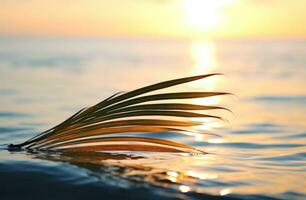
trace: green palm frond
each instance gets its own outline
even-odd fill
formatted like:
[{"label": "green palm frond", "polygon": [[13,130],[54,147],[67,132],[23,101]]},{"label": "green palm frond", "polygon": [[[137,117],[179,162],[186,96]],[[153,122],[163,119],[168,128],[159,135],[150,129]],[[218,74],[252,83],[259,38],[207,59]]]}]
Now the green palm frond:
[{"label": "green palm frond", "polygon": [[[136,151],[180,152],[199,151],[195,148],[187,145],[163,139],[148,137],[123,136],[111,137],[108,134],[156,132],[192,132],[191,127],[203,124],[201,123],[187,120],[191,118],[213,118],[223,120],[221,117],[212,115],[202,114],[194,111],[212,110],[217,109],[229,110],[222,107],[190,104],[177,102],[173,103],[160,103],[160,101],[169,100],[173,100],[177,101],[183,99],[202,98],[230,94],[223,92],[191,92],[165,93],[146,95],[144,94],[155,91],[220,74],[216,73],[178,79],[162,82],[124,93],[120,92],[115,94],[93,106],[82,109],[60,124],[20,144],[15,145],[11,144],[8,148],[44,149],[48,149],[64,151],[117,151],[121,150]],[[151,118],[155,116],[162,117],[166,117],[166,119],[161,119]],[[167,118],[176,118],[171,120]]]}]

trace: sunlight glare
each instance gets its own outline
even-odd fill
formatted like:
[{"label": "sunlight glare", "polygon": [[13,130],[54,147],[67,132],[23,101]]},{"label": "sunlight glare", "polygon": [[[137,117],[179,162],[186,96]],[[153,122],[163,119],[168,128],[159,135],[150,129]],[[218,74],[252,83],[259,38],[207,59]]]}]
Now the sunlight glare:
[{"label": "sunlight glare", "polygon": [[192,189],[190,187],[185,185],[181,185],[180,187],[179,185],[179,190],[184,193],[188,192]]},{"label": "sunlight glare", "polygon": [[177,178],[178,177],[178,173],[173,171],[169,171],[168,173],[167,171],[167,175]]},{"label": "sunlight glare", "polygon": [[214,179],[218,178],[218,175],[216,174],[200,173],[190,170],[187,172],[187,175],[193,177],[198,178],[203,180],[206,179]]},{"label": "sunlight glare", "polygon": [[220,195],[223,196],[224,196],[231,193],[231,190],[227,188],[226,189],[222,189],[220,192]]},{"label": "sunlight glare", "polygon": [[185,12],[185,20],[188,26],[193,29],[199,31],[210,31],[215,28],[219,26],[222,21],[222,13],[220,9],[224,6],[233,4],[235,0],[213,0],[215,1],[207,0],[185,0],[183,5]]},{"label": "sunlight glare", "polygon": [[210,140],[209,138],[207,142],[213,144],[220,144],[225,142],[226,141],[222,138],[211,138]]},{"label": "sunlight glare", "polygon": [[[193,74],[198,75],[204,74],[211,73],[215,72],[216,65],[215,52],[215,45],[213,42],[209,41],[199,41],[197,42],[193,42],[190,49],[192,61],[193,61]],[[205,83],[204,85],[202,81],[196,82],[195,86],[209,91],[213,91],[216,84],[216,78],[210,78],[208,79],[204,79]],[[203,99],[195,99],[193,103],[197,103],[205,105],[213,105],[218,103],[218,99],[216,98],[205,98]]]},{"label": "sunlight glare", "polygon": [[200,41],[198,42],[193,42],[191,46],[191,57],[194,63],[195,74],[202,74],[207,73],[211,71],[215,68],[215,46],[213,42],[209,41]]}]

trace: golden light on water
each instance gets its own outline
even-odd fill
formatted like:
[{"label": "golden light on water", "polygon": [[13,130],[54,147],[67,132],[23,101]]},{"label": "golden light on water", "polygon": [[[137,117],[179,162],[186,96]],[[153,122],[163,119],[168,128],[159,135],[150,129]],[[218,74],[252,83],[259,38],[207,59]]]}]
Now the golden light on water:
[{"label": "golden light on water", "polygon": [[191,45],[190,52],[193,63],[193,67],[195,75],[196,74],[203,74],[208,72],[213,71],[216,66],[215,55],[215,44],[211,41],[196,41],[198,42],[193,42]]},{"label": "golden light on water", "polygon": [[223,196],[224,196],[231,193],[231,190],[227,188],[226,189],[222,189],[220,192],[220,195]]},{"label": "golden light on water", "polygon": [[169,175],[169,176],[177,178],[178,177],[178,173],[173,171],[169,171],[168,173],[167,171],[167,175]]},{"label": "golden light on water", "polygon": [[[215,45],[213,41],[196,41],[191,44],[190,51],[190,55],[193,62],[192,71],[193,75],[198,75],[202,74],[213,73],[217,71],[216,53],[216,49]],[[214,91],[217,83],[217,78],[211,78],[195,83],[195,86],[202,91],[204,90],[209,91]],[[218,97],[214,97],[212,98],[207,98],[193,99],[193,103],[201,105],[216,105],[220,102]],[[213,124],[214,127],[218,127],[221,123],[214,123],[214,120],[207,118],[195,118],[192,120],[199,122],[210,124]],[[203,131],[210,131],[212,126],[203,125],[199,125],[201,126],[197,126],[197,129]],[[203,141],[203,135],[196,134],[194,138],[198,141]]]},{"label": "golden light on water", "polygon": [[205,179],[214,179],[218,178],[218,175],[216,174],[200,173],[190,170],[185,173],[189,176],[204,180]]},{"label": "golden light on water", "polygon": [[211,138],[210,140],[209,138],[207,142],[213,144],[219,144],[224,143],[225,139],[223,138]]},{"label": "golden light on water", "polygon": [[185,185],[181,185],[180,187],[179,185],[179,190],[184,193],[188,192],[192,189],[190,187]]},{"label": "golden light on water", "polygon": [[168,178],[170,181],[175,183],[176,181],[177,183],[177,179],[179,175],[177,172],[173,171],[169,171],[168,173],[167,171]]},{"label": "golden light on water", "polygon": [[[215,45],[212,41],[196,41],[191,44],[190,50],[190,54],[193,64],[192,68],[192,72],[194,75],[198,75],[210,73],[215,72],[217,71],[216,66]],[[205,80],[205,84],[201,81],[195,84],[197,87],[208,90],[214,90],[215,80],[214,78],[210,78]],[[217,102],[212,102],[215,103]]]}]

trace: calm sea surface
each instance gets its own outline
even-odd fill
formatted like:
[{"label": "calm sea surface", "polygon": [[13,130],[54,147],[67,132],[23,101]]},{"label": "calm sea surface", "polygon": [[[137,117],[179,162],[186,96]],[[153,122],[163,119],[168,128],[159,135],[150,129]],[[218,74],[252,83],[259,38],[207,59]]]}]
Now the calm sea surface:
[{"label": "calm sea surface", "polygon": [[[205,41],[107,39],[62,39],[0,38],[0,199],[53,199],[57,198],[90,199],[254,199],[306,199],[306,41],[300,40],[273,41],[267,40]],[[229,120],[229,123],[210,121],[201,128],[223,136],[217,137],[163,133],[154,134],[155,137],[170,139],[200,148],[210,153],[206,155],[191,155],[164,153],[137,153],[121,152],[73,155],[51,154],[44,152],[7,152],[6,144],[21,142],[59,123],[81,108],[94,104],[116,92],[130,90],[156,82],[211,72],[222,72],[226,76],[218,76],[176,87],[170,90],[187,91],[223,91],[235,93],[235,96],[191,100],[196,103],[221,105],[231,109],[235,114],[223,111],[213,111],[209,113],[221,116]]]}]

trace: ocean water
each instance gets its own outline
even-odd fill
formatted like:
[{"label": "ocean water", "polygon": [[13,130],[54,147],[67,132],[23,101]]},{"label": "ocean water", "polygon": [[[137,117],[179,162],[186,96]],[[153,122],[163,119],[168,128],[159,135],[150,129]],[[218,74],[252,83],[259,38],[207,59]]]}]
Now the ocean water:
[{"label": "ocean water", "polygon": [[[25,38],[1,37],[0,42],[0,199],[56,199],[60,198],[75,199],[240,199],[306,199],[306,40],[242,40],[220,41],[196,40],[198,41],[143,39],[81,39],[59,38]],[[230,122],[206,121],[205,126],[199,127],[223,137],[188,135],[172,133],[155,133],[155,137],[170,139],[194,146],[209,153],[205,155],[196,155],[165,153],[127,152],[110,152],[86,154],[68,154],[41,152],[10,152],[6,150],[7,144],[21,142],[59,123],[80,109],[98,102],[119,91],[127,91],[165,80],[220,71],[225,76],[217,76],[176,87],[166,91],[227,91],[236,95],[203,99],[193,99],[193,103],[220,105],[231,109],[234,114],[224,111],[212,111],[208,113],[225,117]]]}]

